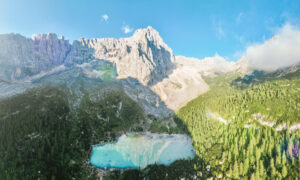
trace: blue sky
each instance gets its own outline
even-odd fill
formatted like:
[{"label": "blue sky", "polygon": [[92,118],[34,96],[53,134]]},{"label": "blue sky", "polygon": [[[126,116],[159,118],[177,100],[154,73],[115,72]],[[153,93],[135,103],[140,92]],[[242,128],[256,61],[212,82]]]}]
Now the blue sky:
[{"label": "blue sky", "polygon": [[197,0],[193,1],[183,0],[106,0],[20,0],[0,0],[0,34],[14,32],[30,37],[34,34],[52,32],[63,35],[72,41],[81,37],[93,38],[112,37],[118,38],[131,36],[135,29],[144,28],[150,25],[158,31],[164,40],[173,50],[175,55],[182,55],[190,57],[202,58],[215,55],[216,53],[232,61],[237,60],[250,44],[262,42],[272,37],[277,30],[287,23],[297,26],[300,24],[300,0],[271,0],[267,1],[261,0],[246,1],[236,0],[215,0],[203,1]]}]

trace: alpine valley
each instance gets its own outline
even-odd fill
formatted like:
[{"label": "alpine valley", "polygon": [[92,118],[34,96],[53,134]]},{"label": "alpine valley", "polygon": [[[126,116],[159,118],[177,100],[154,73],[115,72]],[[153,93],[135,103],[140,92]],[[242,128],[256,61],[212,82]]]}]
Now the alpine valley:
[{"label": "alpine valley", "polygon": [[[296,62],[280,68],[258,68],[247,54],[236,62],[229,62],[219,55],[202,59],[174,56],[171,48],[165,43],[156,30],[149,26],[144,29],[138,29],[131,37],[118,39],[109,38],[91,39],[82,38],[70,44],[68,40],[55,34],[41,34],[28,38],[18,34],[0,34],[0,179],[162,179],[295,179],[300,176],[300,59]],[[128,151],[138,153],[132,150],[143,140],[145,145],[139,148],[142,154],[152,154],[160,151],[157,147],[167,147],[169,142],[183,143],[182,139],[192,143],[192,151],[182,148],[186,152],[191,153],[187,159],[181,158],[167,165],[157,163],[152,159],[148,165],[143,162],[143,168],[98,168],[89,162],[94,146],[112,143],[117,146],[134,142]],[[278,38],[274,37],[266,43],[276,42]],[[167,138],[168,142],[164,144],[160,138]],[[136,160],[135,167],[141,163]]]}]

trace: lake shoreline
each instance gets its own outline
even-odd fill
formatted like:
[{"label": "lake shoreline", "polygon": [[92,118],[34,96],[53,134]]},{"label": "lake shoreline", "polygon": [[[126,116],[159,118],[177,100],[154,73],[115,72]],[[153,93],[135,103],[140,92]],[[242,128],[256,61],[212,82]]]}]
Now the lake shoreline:
[{"label": "lake shoreline", "polygon": [[185,134],[152,133],[147,131],[145,132],[131,133],[126,133],[117,138],[115,141],[102,143],[92,146],[92,152],[89,160],[92,165],[98,169],[107,170],[111,170],[116,169],[120,170],[133,169],[143,169],[149,165],[160,164],[168,166],[172,163],[177,160],[186,160],[195,156],[195,151],[193,146],[191,137]]}]

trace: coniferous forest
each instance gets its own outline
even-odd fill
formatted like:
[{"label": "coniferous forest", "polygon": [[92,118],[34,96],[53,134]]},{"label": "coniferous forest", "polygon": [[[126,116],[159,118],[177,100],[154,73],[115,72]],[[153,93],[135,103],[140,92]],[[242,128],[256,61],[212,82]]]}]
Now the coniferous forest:
[{"label": "coniferous forest", "polygon": [[241,180],[300,180],[300,0],[206,0],[190,1],[176,0],[25,0],[0,0],[0,180]]},{"label": "coniferous forest", "polygon": [[[30,90],[23,94],[1,100],[0,105],[0,179],[96,179],[96,171],[89,163],[89,158],[92,146],[101,142],[112,141],[123,132],[129,131],[133,126],[143,120],[144,115],[140,107],[121,91],[107,91],[103,93],[101,99],[97,99],[87,92],[84,94],[77,106],[74,106],[71,93],[65,86],[59,86],[57,87],[47,87]],[[119,111],[118,106],[122,102],[123,108]]]},{"label": "coniferous forest", "polygon": [[[198,156],[205,161],[207,171],[205,172],[207,177],[234,179],[296,179],[300,177],[300,160],[299,156],[300,144],[300,130],[293,130],[293,125],[299,124],[300,90],[299,72],[298,72],[279,77],[266,79],[267,75],[259,77],[254,81],[243,82],[243,78],[236,78],[236,74],[228,74],[219,76],[215,78],[207,78],[206,81],[210,84],[211,90],[189,103],[178,112],[178,116],[183,120],[192,136],[195,149]],[[195,163],[195,169],[202,168]],[[205,174],[199,170],[198,173]]]},{"label": "coniferous forest", "polygon": [[84,91],[79,99],[74,95],[73,90],[64,86],[36,88],[29,90],[26,93],[0,100],[0,179],[97,179],[98,170],[89,163],[92,145],[102,142],[109,142],[113,141],[122,134],[131,131],[143,131],[145,119],[149,118],[154,121],[149,130],[154,132],[185,133],[191,135],[196,154],[195,158],[187,160],[178,160],[169,166],[159,165],[151,165],[144,169],[136,170],[116,170],[107,172],[105,179],[205,179],[209,178],[232,179],[294,179],[300,177],[300,160],[299,156],[300,142],[300,129],[293,129],[299,122],[300,84],[299,71],[281,76],[258,74],[253,80],[248,77],[240,78],[239,74],[232,73],[215,76],[209,76],[204,79],[210,85],[210,90],[189,103],[178,111],[174,121],[178,124],[176,128],[168,128],[162,125],[152,117],[146,117],[142,109],[121,90],[107,90],[102,92],[97,96],[98,91],[92,92]]}]

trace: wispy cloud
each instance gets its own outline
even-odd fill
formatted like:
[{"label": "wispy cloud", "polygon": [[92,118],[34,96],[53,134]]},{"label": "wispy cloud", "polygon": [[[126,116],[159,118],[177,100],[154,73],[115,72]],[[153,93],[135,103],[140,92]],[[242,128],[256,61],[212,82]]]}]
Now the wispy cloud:
[{"label": "wispy cloud", "polygon": [[223,38],[224,36],[225,38],[225,34],[222,24],[221,20],[220,22],[219,20],[216,26],[216,33],[218,34],[216,34],[219,39]]},{"label": "wispy cloud", "polygon": [[252,45],[248,47],[245,54],[248,61],[250,65],[257,69],[268,70],[274,70],[280,68],[287,67],[295,64],[300,63],[300,50],[299,52],[300,44],[300,29],[296,27],[289,24],[287,24],[277,31],[274,37],[270,39],[261,44]]},{"label": "wispy cloud", "polygon": [[222,21],[215,15],[213,15],[211,16],[212,20],[212,28],[214,32],[215,30],[216,36],[219,40],[220,39],[225,37],[226,35],[225,31],[224,30]]},{"label": "wispy cloud", "polygon": [[122,31],[126,34],[131,33],[133,30],[134,29],[129,27],[131,26],[125,24],[124,26],[123,24]]},{"label": "wispy cloud", "polygon": [[232,36],[242,44],[245,44],[246,40],[245,42],[245,37],[242,35],[235,34]]},{"label": "wispy cloud", "polygon": [[236,19],[236,23],[240,23],[242,18],[244,15],[244,13],[242,12],[240,12],[237,17]]},{"label": "wispy cloud", "polygon": [[106,22],[108,22],[109,18],[110,17],[106,14],[103,14],[102,16],[102,20]]},{"label": "wispy cloud", "polygon": [[280,16],[281,21],[285,22],[289,22],[293,24],[300,24],[300,14],[298,13],[297,15],[293,15],[288,11],[283,11],[281,15]]}]

